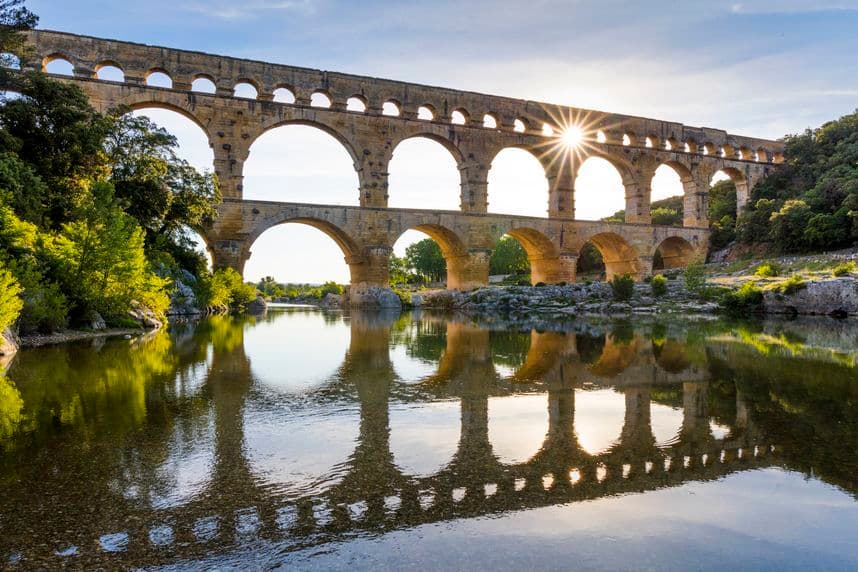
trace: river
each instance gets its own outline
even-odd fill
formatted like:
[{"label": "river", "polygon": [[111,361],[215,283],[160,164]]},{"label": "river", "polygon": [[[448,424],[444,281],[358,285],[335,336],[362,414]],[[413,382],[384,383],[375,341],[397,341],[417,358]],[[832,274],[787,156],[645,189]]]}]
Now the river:
[{"label": "river", "polygon": [[15,569],[59,568],[404,570],[542,569],[547,570],[858,570],[858,325],[833,319],[734,323],[719,321],[576,321],[530,324],[429,313],[345,313],[282,307],[258,318],[217,316],[138,338],[102,340],[20,351],[0,378],[0,566]]}]

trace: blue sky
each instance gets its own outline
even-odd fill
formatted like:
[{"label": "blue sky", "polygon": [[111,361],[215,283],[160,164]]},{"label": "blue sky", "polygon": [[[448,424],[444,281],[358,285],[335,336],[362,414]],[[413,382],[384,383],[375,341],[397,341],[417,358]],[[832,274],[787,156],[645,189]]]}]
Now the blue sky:
[{"label": "blue sky", "polygon": [[[453,87],[721,128],[735,133],[775,138],[819,124],[858,109],[858,1],[707,1],[531,0],[527,3],[498,0],[411,2],[308,0],[150,0],[143,2],[30,0],[28,5],[42,17],[40,27],[283,63]],[[277,278],[319,280],[332,275],[341,280],[346,276],[342,258],[326,237],[312,237],[318,246],[302,248],[319,273],[290,274],[286,268],[302,267],[275,252],[274,246],[309,231],[287,224],[270,238],[265,234],[254,248],[253,277],[275,266]],[[307,158],[296,160],[305,146],[298,136],[256,150],[256,166],[248,175],[258,197],[298,200],[277,194],[305,170]],[[400,175],[391,170],[391,193],[397,175],[407,189],[398,198],[419,201],[424,190],[450,184],[450,177],[432,180],[440,170],[426,167],[426,149],[399,153]],[[588,200],[580,183],[576,188],[581,219],[607,215],[623,205],[621,191],[611,194],[612,200]],[[349,173],[328,176],[331,194],[350,193],[344,203],[356,198]],[[611,173],[596,173],[589,186],[612,186]],[[517,202],[522,194],[511,188],[495,204]],[[180,137],[192,158],[198,153],[191,134]],[[446,201],[426,207],[455,208],[455,188]],[[527,169],[513,160],[504,169],[512,176]],[[280,172],[261,166],[263,155],[275,160]],[[670,195],[668,176],[656,195]],[[295,158],[293,172],[282,158],[287,152]],[[166,126],[185,133],[178,123]],[[543,210],[542,196],[534,209]]]}]

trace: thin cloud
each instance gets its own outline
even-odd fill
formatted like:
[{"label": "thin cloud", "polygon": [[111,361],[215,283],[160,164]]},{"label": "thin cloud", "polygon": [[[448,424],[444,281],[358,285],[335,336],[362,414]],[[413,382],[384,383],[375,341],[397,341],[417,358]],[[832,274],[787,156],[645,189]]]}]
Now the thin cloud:
[{"label": "thin cloud", "polygon": [[790,1],[786,0],[775,2],[735,3],[731,5],[730,12],[734,14],[751,14],[755,15],[766,14],[788,14],[811,13],[846,11],[858,11],[858,2],[807,2],[806,0],[796,1]]},{"label": "thin cloud", "polygon": [[186,11],[217,19],[227,20],[250,19],[256,19],[272,12],[298,12],[308,14],[315,11],[317,0],[258,0],[239,4],[232,2],[193,2],[185,4],[180,8]]}]

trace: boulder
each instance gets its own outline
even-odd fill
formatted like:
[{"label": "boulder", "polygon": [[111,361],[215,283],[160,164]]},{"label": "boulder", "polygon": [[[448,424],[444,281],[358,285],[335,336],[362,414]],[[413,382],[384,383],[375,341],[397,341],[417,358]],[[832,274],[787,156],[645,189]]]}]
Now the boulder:
[{"label": "boulder", "polygon": [[337,308],[342,306],[343,302],[343,296],[336,294],[332,293],[328,293],[323,299],[319,305],[326,308]]},{"label": "boulder", "polygon": [[16,334],[11,329],[7,328],[0,332],[0,356],[10,356],[16,353],[19,347],[19,340]]},{"label": "boulder", "polygon": [[94,331],[101,331],[107,329],[107,325],[104,319],[99,313],[95,311],[91,311],[87,317],[86,322],[86,327]]},{"label": "boulder", "polygon": [[255,315],[264,314],[267,310],[267,303],[262,296],[257,296],[255,300],[252,301],[247,305],[246,310],[247,313]]},{"label": "boulder", "polygon": [[160,329],[163,325],[156,314],[150,309],[143,306],[135,301],[131,302],[132,307],[128,314],[129,317],[144,329]]},{"label": "boulder", "polygon": [[[175,280],[175,289],[172,293],[170,307],[167,311],[167,315],[195,315],[201,313],[196,296],[192,288],[186,284],[183,270],[183,280]],[[193,279],[193,275],[189,276]]]},{"label": "boulder", "polygon": [[805,288],[788,295],[770,291],[764,292],[764,302],[765,312],[771,314],[831,315],[836,316],[858,316],[858,279],[850,277],[811,281],[805,282]]},{"label": "boulder", "polygon": [[415,293],[411,295],[411,305],[416,308],[422,306],[424,301],[423,295]]},{"label": "boulder", "polygon": [[376,287],[349,288],[347,291],[345,304],[352,307],[377,308],[401,308],[401,301],[399,297],[392,289],[383,287]]}]

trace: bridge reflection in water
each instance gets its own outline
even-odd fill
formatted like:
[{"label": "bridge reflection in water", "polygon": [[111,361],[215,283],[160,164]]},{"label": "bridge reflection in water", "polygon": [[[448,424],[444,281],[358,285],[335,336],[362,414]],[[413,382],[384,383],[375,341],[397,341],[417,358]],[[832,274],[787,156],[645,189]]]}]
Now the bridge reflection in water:
[{"label": "bridge reflection in water", "polygon": [[[779,465],[816,475],[853,493],[857,490],[848,466],[823,466],[818,443],[809,447],[804,430],[826,396],[808,399],[799,382],[754,370],[754,349],[713,324],[692,331],[655,324],[636,330],[627,324],[559,324],[554,331],[488,327],[446,316],[355,313],[348,316],[312,314],[322,327],[350,327],[349,347],[330,379],[280,403],[257,377],[243,337],[255,324],[218,317],[131,346],[121,341],[94,348],[58,348],[22,353],[6,373],[22,397],[27,420],[8,430],[0,457],[5,499],[0,507],[0,548],[11,561],[48,563],[73,557],[78,564],[114,562],[118,565],[148,565],[209,556],[267,539],[292,550],[346,538],[355,533],[378,533],[428,523],[587,500],[716,479],[738,471]],[[255,465],[246,433],[258,412],[283,407],[301,413],[313,408],[358,412],[359,424],[353,451],[327,474],[304,487],[275,483]],[[447,403],[456,400],[460,411],[459,441],[451,458],[433,474],[411,475],[397,464],[391,445],[391,404]],[[548,420],[539,450],[522,462],[503,462],[489,433],[490,399],[523,394],[544,397]],[[582,446],[576,420],[576,398],[598,389],[621,393],[626,405],[619,437],[608,447],[594,452]],[[169,496],[176,475],[163,475],[171,454],[203,445],[212,449],[202,475],[187,494]],[[89,367],[116,370],[45,396],[45,374],[37,367],[62,361],[70,384]],[[661,444],[654,435],[651,412],[655,404],[681,411],[681,424],[675,437]],[[854,373],[855,356],[845,352],[819,366],[838,392]],[[418,380],[400,378],[391,348],[403,345],[411,359],[433,364],[432,373]],[[854,447],[858,441],[848,426],[835,434],[827,447]],[[95,398],[80,387],[103,379],[124,380]],[[295,314],[272,313],[265,320],[287,324]],[[795,383],[778,397],[777,383]],[[282,443],[291,439],[287,428],[280,428]],[[727,429],[713,435],[712,422]],[[148,368],[146,354],[159,364]]]}]

